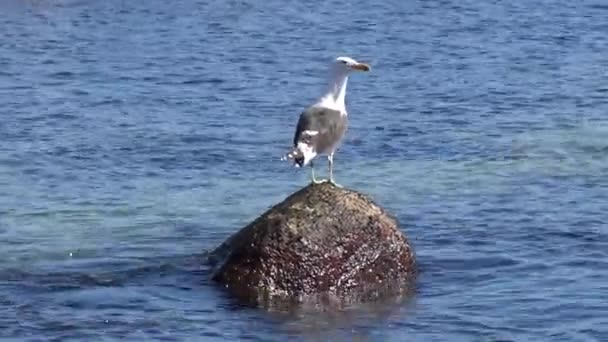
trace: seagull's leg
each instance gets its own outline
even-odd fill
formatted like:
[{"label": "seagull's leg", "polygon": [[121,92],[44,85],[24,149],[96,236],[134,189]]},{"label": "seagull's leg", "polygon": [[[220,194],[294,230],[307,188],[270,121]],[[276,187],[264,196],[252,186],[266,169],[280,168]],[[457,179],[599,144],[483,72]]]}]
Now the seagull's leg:
[{"label": "seagull's leg", "polygon": [[315,175],[314,166],[312,161],[310,162],[311,170],[311,175],[312,183],[315,184],[319,184],[323,182],[324,181],[320,181],[316,180]]},{"label": "seagull's leg", "polygon": [[330,183],[337,187],[342,187],[342,186],[336,183],[333,177],[333,161],[334,151],[332,151],[332,152],[328,154],[329,170],[329,183]]}]

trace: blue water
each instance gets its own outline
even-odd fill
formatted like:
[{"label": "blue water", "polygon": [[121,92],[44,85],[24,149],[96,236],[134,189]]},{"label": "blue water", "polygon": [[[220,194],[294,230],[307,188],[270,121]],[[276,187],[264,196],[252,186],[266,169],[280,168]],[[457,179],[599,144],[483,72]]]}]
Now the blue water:
[{"label": "blue water", "polygon": [[[608,333],[608,6],[603,0],[425,1],[168,1],[5,0],[0,8],[0,337],[16,340],[193,341],[213,340],[526,341],[607,341]],[[341,184],[367,193],[397,216],[415,248],[421,271],[414,297],[317,313],[295,309],[287,311],[243,307],[208,281],[202,255],[275,203],[308,182],[308,171],[293,169],[279,159],[289,145],[298,113],[319,94],[329,61],[341,54],[371,63],[372,72],[351,77],[347,99],[351,125],[345,144],[336,156],[336,178]]]}]

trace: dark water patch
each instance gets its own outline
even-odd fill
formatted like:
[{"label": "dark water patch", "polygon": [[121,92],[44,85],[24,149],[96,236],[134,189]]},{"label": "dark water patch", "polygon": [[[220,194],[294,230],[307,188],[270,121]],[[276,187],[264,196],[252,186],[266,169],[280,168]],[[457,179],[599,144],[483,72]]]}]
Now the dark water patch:
[{"label": "dark water patch", "polygon": [[194,85],[201,84],[206,84],[206,83],[214,85],[219,84],[221,84],[225,82],[224,80],[217,78],[211,78],[207,79],[194,79],[181,82],[184,84]]},{"label": "dark water patch", "polygon": [[590,3],[589,8],[596,10],[608,10],[608,5],[600,4],[591,4]]},{"label": "dark water patch", "polygon": [[88,104],[88,107],[97,107],[106,106],[119,105],[123,103],[123,100],[119,98],[108,98],[110,99],[105,99],[100,101],[96,101]]},{"label": "dark water patch", "polygon": [[55,79],[59,79],[63,80],[66,79],[70,79],[74,78],[75,74],[73,72],[67,71],[58,71],[60,72],[55,72],[48,75],[48,77]]},{"label": "dark water patch", "polygon": [[85,90],[81,89],[75,89],[71,91],[72,94],[78,96],[86,96],[91,94],[91,93]]}]

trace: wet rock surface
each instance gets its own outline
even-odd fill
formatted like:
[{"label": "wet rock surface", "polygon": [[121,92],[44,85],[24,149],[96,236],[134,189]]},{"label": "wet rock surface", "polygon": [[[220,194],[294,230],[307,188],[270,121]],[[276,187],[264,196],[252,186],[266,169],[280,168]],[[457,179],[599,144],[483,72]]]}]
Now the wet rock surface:
[{"label": "wet rock surface", "polygon": [[209,254],[209,262],[214,266],[213,279],[222,284],[231,292],[241,298],[258,301],[272,299],[283,299],[299,302],[314,298],[363,301],[410,291],[416,274],[416,265],[414,253],[407,239],[399,229],[397,221],[365,195],[355,191],[336,187],[327,183],[309,185],[294,193],[270,209],[231,237]]}]

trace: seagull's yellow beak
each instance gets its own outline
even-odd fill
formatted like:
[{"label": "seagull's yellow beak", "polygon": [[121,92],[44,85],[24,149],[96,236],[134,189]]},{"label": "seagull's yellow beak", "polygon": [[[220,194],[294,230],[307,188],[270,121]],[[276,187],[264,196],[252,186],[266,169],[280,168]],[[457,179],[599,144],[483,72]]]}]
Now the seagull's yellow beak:
[{"label": "seagull's yellow beak", "polygon": [[364,63],[356,63],[351,66],[352,69],[362,71],[370,71],[370,69],[371,69],[369,65]]}]

